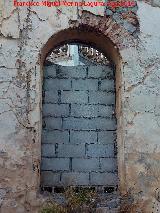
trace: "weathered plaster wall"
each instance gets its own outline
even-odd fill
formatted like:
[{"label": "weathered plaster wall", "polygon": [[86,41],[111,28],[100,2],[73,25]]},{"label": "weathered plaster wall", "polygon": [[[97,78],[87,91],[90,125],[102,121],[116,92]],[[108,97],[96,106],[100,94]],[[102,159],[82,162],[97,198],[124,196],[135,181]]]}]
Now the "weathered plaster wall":
[{"label": "weathered plaster wall", "polygon": [[[126,132],[125,137],[125,151],[126,173],[126,182],[131,194],[134,190],[136,200],[143,199],[145,208],[144,212],[155,212],[157,207],[160,212],[159,205],[154,200],[160,187],[159,170],[159,165],[160,161],[159,156],[160,149],[159,142],[160,144],[159,137],[160,130],[159,121],[160,117],[159,116],[160,105],[159,101],[160,83],[160,42],[160,30],[158,26],[158,20],[160,21],[159,7],[153,7],[142,2],[138,4],[139,9],[138,14],[140,25],[139,45],[134,49],[122,51],[122,58],[124,55],[127,62],[124,67],[123,73],[124,87],[124,115]],[[153,210],[150,208],[153,207]]]},{"label": "weathered plaster wall", "polygon": [[31,8],[15,8],[11,0],[7,1],[3,0],[1,4],[2,12],[0,16],[0,75],[0,204],[2,213],[10,213],[37,212],[38,209],[43,199],[39,192],[39,175],[41,136],[41,116],[40,112],[41,106],[41,91],[42,67],[40,61],[40,54],[43,47],[51,36],[60,31],[69,28],[72,21],[72,26],[78,25],[82,23],[95,29],[99,28],[104,35],[110,38],[119,49],[122,60],[118,65],[121,69],[121,77],[119,81],[121,97],[119,117],[119,128],[121,132],[118,147],[120,151],[119,158],[121,161],[119,169],[124,170],[120,172],[120,188],[121,192],[130,194],[134,199],[137,204],[132,212],[136,212],[136,208],[145,213],[155,212],[159,205],[158,201],[160,186],[160,143],[159,139],[160,131],[160,103],[159,99],[160,91],[160,8],[154,3],[154,7],[142,1],[138,2],[138,8],[137,15],[140,26],[140,34],[135,30],[136,22],[135,16],[126,18],[133,24],[126,24],[115,17],[103,18],[104,9],[92,9],[95,15],[85,12],[81,18],[83,8],[76,9],[76,8]]}]

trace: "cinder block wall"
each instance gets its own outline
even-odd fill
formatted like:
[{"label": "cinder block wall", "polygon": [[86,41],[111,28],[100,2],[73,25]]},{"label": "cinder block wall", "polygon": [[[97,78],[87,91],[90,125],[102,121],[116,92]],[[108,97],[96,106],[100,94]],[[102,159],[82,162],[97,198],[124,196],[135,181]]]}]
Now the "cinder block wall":
[{"label": "cinder block wall", "polygon": [[88,185],[86,186],[92,185],[117,186],[117,170],[116,147],[116,120],[114,112],[115,110],[115,94],[114,69],[108,66],[88,66],[64,67],[57,65],[52,66],[46,66],[44,72],[43,99],[43,120],[42,143],[41,185],[45,186]]}]

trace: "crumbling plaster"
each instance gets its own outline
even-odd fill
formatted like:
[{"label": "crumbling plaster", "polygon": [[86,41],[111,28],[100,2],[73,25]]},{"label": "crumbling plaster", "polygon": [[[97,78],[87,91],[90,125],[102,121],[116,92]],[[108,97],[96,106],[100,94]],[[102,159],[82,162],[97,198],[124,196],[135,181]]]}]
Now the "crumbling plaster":
[{"label": "crumbling plaster", "polygon": [[[159,99],[160,91],[160,30],[159,26],[160,20],[160,7],[140,1],[138,5],[137,17],[140,25],[140,32],[134,36],[132,35],[120,25],[117,25],[117,36],[114,29],[114,22],[112,19],[108,20],[108,25],[103,24],[103,20],[107,21],[103,16],[103,9],[91,10],[96,15],[90,14],[90,8],[88,8],[89,12],[82,13],[84,9],[59,8],[60,12],[55,8],[14,8],[12,0],[8,1],[3,0],[1,5],[2,9],[0,17],[0,112],[0,200],[2,213],[10,213],[37,212],[44,198],[40,195],[39,190],[41,132],[41,95],[42,75],[41,52],[48,40],[55,34],[72,26],[79,25],[90,20],[87,25],[97,29],[100,22],[96,20],[102,20],[102,32],[105,36],[110,38],[115,45],[119,49],[120,59],[117,65],[119,70],[121,70],[117,91],[119,95],[119,105],[118,109],[119,117],[119,130],[118,137],[119,160],[121,160],[120,173],[120,189],[123,194],[127,193],[134,198],[134,200],[137,205],[132,212],[136,212],[137,209],[142,212],[156,212],[156,208],[159,208],[158,193],[160,189],[160,147],[159,143],[160,125],[160,103]],[[87,15],[91,19],[85,18]]]}]

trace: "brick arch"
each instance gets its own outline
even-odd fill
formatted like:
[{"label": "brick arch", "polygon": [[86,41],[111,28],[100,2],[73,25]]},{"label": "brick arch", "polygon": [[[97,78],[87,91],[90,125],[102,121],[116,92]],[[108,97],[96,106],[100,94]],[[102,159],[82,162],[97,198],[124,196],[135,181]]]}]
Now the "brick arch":
[{"label": "brick arch", "polygon": [[[131,33],[129,29],[123,27],[123,23],[124,19],[119,23],[110,16],[106,17],[98,16],[84,10],[81,17],[75,21],[70,21],[68,28],[60,31],[51,36],[43,47],[41,53],[41,62],[43,63],[45,59],[47,54],[53,50],[56,46],[60,45],[65,42],[70,42],[75,41],[87,44],[94,46],[106,55],[114,64],[118,64],[120,62],[121,58],[120,54],[120,50],[131,47],[136,46],[136,41],[134,33]],[[136,15],[130,17],[129,13],[126,17],[129,21],[130,27],[132,24],[135,28],[135,32],[139,32],[139,24]]]},{"label": "brick arch", "polygon": [[[114,17],[110,16],[104,16],[106,17],[99,16],[95,16],[94,14],[84,11],[83,12],[81,18],[76,22],[71,22],[73,28],[76,26],[87,27],[85,28],[90,29],[97,32],[98,34],[102,34],[106,37],[120,50],[128,47],[135,46],[135,38],[134,34],[130,32],[129,27],[134,26],[134,30],[135,32],[139,32],[139,24],[136,15],[131,13],[127,13],[124,17],[121,14],[118,21],[112,18]],[[128,27],[124,27],[124,23],[127,19],[128,25],[129,23]]]}]

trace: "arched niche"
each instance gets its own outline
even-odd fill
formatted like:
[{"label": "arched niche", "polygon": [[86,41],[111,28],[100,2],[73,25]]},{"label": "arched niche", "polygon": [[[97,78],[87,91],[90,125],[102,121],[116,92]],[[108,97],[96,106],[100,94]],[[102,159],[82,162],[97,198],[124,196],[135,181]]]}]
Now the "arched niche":
[{"label": "arched niche", "polygon": [[122,71],[122,61],[117,45],[112,42],[110,38],[109,38],[104,34],[100,32],[93,28],[94,27],[79,25],[81,26],[77,27],[65,29],[56,33],[52,36],[51,36],[43,47],[41,53],[40,52],[41,71],[42,69],[41,75],[41,79],[43,79],[43,67],[45,59],[47,56],[53,49],[66,43],[73,43],[71,42],[83,43],[92,46],[96,48],[104,54],[116,67],[116,75],[115,73],[116,81],[116,107],[117,127],[117,143],[118,153],[117,157],[118,161],[118,169],[119,185],[119,189],[122,194],[126,194],[125,176],[126,176],[124,160],[124,142],[123,117],[121,96],[122,90],[122,79],[121,75]]}]

